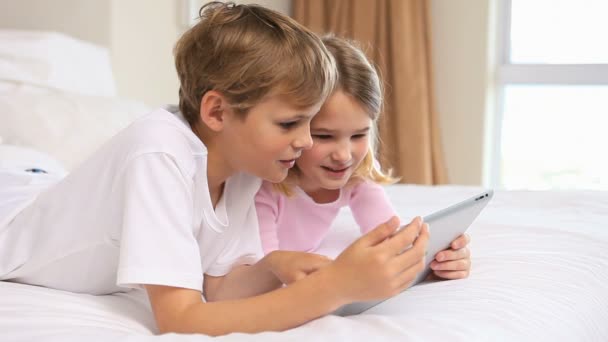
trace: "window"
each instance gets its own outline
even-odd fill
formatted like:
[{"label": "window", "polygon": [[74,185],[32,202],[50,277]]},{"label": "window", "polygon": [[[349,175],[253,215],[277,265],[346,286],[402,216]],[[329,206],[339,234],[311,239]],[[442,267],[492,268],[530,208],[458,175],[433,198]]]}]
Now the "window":
[{"label": "window", "polygon": [[603,19],[608,10],[608,0],[505,0],[499,25],[502,30],[501,59],[497,72],[499,94],[497,124],[495,129],[496,143],[491,175],[494,186],[509,189],[525,188],[532,189],[608,189],[608,46],[605,42],[608,36],[608,21]]}]

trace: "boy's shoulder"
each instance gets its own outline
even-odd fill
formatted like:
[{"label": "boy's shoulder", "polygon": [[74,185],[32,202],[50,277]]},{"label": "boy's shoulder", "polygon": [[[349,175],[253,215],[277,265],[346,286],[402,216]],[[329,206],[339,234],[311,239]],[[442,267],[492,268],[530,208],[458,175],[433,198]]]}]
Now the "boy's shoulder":
[{"label": "boy's shoulder", "polygon": [[188,154],[198,154],[207,155],[207,149],[200,139],[195,135],[188,124],[178,115],[161,108],[153,111],[141,117],[134,122],[122,132],[123,140],[131,147],[142,153],[151,153],[156,152],[175,153],[181,151]]}]

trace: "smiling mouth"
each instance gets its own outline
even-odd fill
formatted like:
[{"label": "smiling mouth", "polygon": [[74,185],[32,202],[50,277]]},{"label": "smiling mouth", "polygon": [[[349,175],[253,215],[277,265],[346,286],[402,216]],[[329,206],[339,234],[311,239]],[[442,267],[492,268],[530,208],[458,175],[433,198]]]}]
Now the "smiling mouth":
[{"label": "smiling mouth", "polygon": [[342,168],[336,169],[337,168],[332,168],[324,166],[320,166],[324,169],[328,171],[337,173],[345,171],[350,168],[350,166]]}]

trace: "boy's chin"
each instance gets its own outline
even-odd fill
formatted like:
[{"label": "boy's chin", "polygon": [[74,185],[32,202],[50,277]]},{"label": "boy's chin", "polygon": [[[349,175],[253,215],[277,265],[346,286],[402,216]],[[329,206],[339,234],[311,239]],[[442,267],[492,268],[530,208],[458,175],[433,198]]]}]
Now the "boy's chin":
[{"label": "boy's chin", "polygon": [[283,170],[285,171],[277,171],[271,174],[270,173],[263,175],[257,175],[261,178],[269,182],[274,183],[279,183],[285,180],[288,174],[288,170]]}]

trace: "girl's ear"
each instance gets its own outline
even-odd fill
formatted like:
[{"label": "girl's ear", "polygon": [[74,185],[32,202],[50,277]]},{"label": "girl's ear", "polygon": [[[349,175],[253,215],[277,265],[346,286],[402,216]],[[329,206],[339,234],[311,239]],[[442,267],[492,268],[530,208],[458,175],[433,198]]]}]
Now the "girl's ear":
[{"label": "girl's ear", "polygon": [[200,110],[199,114],[202,122],[213,131],[218,132],[224,128],[225,118],[228,108],[228,102],[222,94],[214,90],[210,90],[205,93],[201,100]]}]

